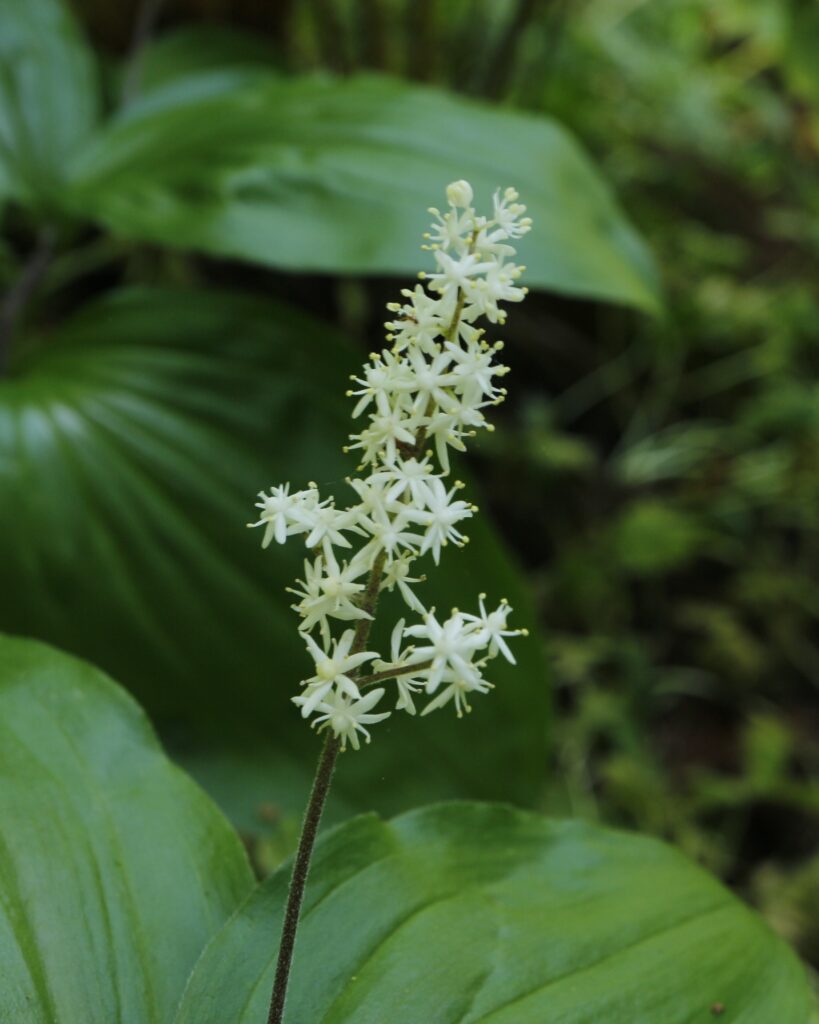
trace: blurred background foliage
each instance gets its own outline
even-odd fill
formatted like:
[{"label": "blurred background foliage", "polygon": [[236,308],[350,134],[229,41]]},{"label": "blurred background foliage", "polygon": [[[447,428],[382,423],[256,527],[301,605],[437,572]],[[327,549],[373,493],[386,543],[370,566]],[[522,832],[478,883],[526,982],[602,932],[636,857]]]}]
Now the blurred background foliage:
[{"label": "blurred background foliage", "polygon": [[245,528],[255,491],[283,478],[339,485],[351,468],[339,452],[348,413],[342,380],[381,339],[383,306],[417,265],[424,209],[451,177],[473,177],[482,193],[507,180],[520,188],[537,223],[525,254],[534,293],[504,330],[512,386],[497,429],[458,470],[470,475],[486,514],[469,547],[426,585],[430,602],[467,604],[478,589],[509,598],[520,618],[543,629],[468,722],[389,723],[362,757],[344,759],[333,815],[461,794],[503,799],[652,832],[674,841],[751,898],[810,961],[819,963],[819,355],[818,287],[819,7],[809,0],[445,0],[179,0],[132,2],[2,0],[0,119],[4,378],[0,378],[0,628],[45,638],[104,666],[139,695],[176,753],[234,816],[264,872],[291,847],[314,744],[285,702],[303,662],[283,588],[299,568],[292,550],[260,552]]}]

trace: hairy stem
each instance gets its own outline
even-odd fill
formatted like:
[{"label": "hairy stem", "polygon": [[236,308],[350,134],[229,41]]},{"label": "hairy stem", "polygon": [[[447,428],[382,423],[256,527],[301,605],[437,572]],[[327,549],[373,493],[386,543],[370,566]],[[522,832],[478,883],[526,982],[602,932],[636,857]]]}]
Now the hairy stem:
[{"label": "hairy stem", "polygon": [[341,743],[336,736],[328,732],[318,763],[309,800],[306,809],[300,838],[292,873],[283,924],[276,971],[267,1024],[282,1024],[288,983],[302,903],[313,850]]},{"label": "hairy stem", "polygon": [[[301,909],[313,851],[340,747],[340,740],[329,731],[318,762],[304,818],[290,882],[282,930],[276,971],[268,1017],[268,1024],[283,1024],[286,997]],[[382,551],[375,560],[362,601],[362,608],[371,617],[359,619],[349,654],[357,654],[364,650],[368,640],[377,605],[386,556]]]},{"label": "hairy stem", "polygon": [[364,650],[369,637],[377,606],[380,589],[386,558],[386,552],[382,551],[376,558],[371,571],[361,604],[361,608],[367,613],[369,617],[360,618],[357,623],[350,654],[357,654]]}]

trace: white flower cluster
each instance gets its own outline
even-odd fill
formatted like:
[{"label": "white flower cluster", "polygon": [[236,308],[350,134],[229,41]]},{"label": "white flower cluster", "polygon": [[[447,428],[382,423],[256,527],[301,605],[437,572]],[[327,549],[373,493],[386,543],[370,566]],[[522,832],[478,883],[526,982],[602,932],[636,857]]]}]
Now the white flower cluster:
[{"label": "white flower cluster", "polygon": [[[435,218],[424,248],[432,252],[438,268],[413,289],[401,292],[405,302],[388,305],[393,318],[386,324],[391,348],[373,354],[347,395],[357,398],[353,418],[367,414],[367,422],[345,450],[358,450],[365,475],[347,480],[359,500],[346,508],[337,508],[333,499],[322,499],[314,482],[293,493],[288,483],[259,494],[259,519],[250,526],[264,526],[262,547],[302,534],[309,556],[304,564],[304,578],[293,588],[301,631],[316,669],[293,699],[305,717],[358,750],[360,733],[370,740],[366,726],[388,717],[390,712],[372,713],[386,690],[375,684],[392,679],[397,687],[396,709],[415,714],[414,696],[422,691],[432,697],[423,714],[452,702],[459,716],[469,709],[468,696],[491,688],[481,672],[498,653],[514,663],[505,639],[526,631],[507,629],[508,602],[488,611],[482,594],[477,616],[455,610],[442,622],[423,606],[412,588],[424,578],[412,575],[413,561],[429,552],[437,566],[443,546],[467,543],[460,526],[478,510],[457,496],[464,484],[443,482],[450,472],[449,449],[464,450],[464,440],[481,428],[491,429],[483,410],[502,401],[506,391],[496,383],[509,371],[494,359],[502,343],[488,344],[476,322],[480,317],[502,325],[506,316],[498,303],[521,301],[527,292],[516,284],[524,268],[509,262],[516,252],[510,242],[528,232],[531,223],[513,188],[495,193],[492,219],[475,214],[470,184],[459,180],[447,187],[448,211],[430,210]],[[421,621],[408,627],[402,618],[393,631],[389,662],[366,647],[379,592],[396,590]],[[353,624],[334,638],[332,621]]]}]

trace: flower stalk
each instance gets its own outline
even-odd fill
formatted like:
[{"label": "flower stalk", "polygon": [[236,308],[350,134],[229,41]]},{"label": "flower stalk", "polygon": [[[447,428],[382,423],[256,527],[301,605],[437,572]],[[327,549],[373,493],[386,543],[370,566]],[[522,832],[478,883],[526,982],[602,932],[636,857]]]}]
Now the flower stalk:
[{"label": "flower stalk", "polygon": [[[282,928],[277,964],[268,1017],[268,1024],[282,1024],[287,991],[300,915],[313,851],[341,745],[339,738],[332,733],[327,733],[319,758],[304,817],[290,881]],[[368,611],[373,618],[377,604],[383,561],[378,559],[372,570],[366,591],[365,602]],[[361,619],[351,650],[354,655],[360,653],[366,645],[372,619]],[[365,684],[368,680],[360,679],[359,684]]]},{"label": "flower stalk", "polygon": [[358,679],[357,684],[362,689],[380,682],[416,672],[423,672],[432,666],[432,660],[417,664],[398,666],[391,666],[386,669]]},{"label": "flower stalk", "polygon": [[268,1017],[268,1024],[282,1024],[289,977],[295,945],[297,931],[312,854],[340,748],[340,740],[328,732],[318,763],[304,818],[289,888],[283,923],[275,977]]},{"label": "flower stalk", "polygon": [[[510,242],[526,234],[531,224],[513,188],[495,192],[492,217],[479,216],[472,206],[473,192],[467,181],[458,181],[447,187],[448,211],[429,210],[436,217],[423,248],[434,254],[436,273],[418,275],[422,283],[401,293],[405,301],[388,305],[392,318],[386,325],[390,347],[372,355],[347,395],[357,399],[352,417],[367,413],[367,424],[351,437],[346,451],[358,451],[361,475],[347,480],[359,501],[345,508],[320,495],[315,483],[291,493],[289,482],[259,494],[259,519],[250,526],[263,528],[262,547],[302,535],[309,556],[304,564],[304,578],[292,589],[301,621],[299,629],[314,667],[293,702],[318,731],[327,731],[304,819],[287,900],[268,1024],[281,1024],[298,924],[312,853],[338,754],[371,738],[367,727],[390,717],[391,711],[373,711],[387,690],[378,683],[395,683],[395,710],[416,715],[415,698],[422,692],[430,697],[422,716],[452,703],[459,718],[471,708],[468,700],[493,688],[483,671],[498,654],[515,663],[506,639],[526,632],[507,628],[508,602],[488,610],[482,593],[476,615],[453,609],[445,619],[423,605],[413,589],[426,578],[412,575],[412,564],[429,553],[437,566],[447,544],[463,546],[468,540],[460,528],[478,509],[458,496],[464,484],[444,484],[450,472],[449,450],[461,451],[479,428],[492,429],[483,410],[502,402],[507,392],[497,383],[509,370],[494,360],[503,343],[488,344],[476,320],[505,323],[501,302],[519,302],[527,292],[516,284],[523,268],[509,261],[516,251]],[[408,625],[402,617],[393,627],[388,660],[367,648],[381,592],[394,590],[419,620]],[[339,621],[347,627],[334,636]]]}]

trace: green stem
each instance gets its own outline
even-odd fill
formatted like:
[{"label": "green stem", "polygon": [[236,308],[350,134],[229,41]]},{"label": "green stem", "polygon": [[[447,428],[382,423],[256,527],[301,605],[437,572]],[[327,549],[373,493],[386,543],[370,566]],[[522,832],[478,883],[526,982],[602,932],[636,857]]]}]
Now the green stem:
[{"label": "green stem", "polygon": [[416,672],[424,671],[432,666],[433,660],[428,660],[410,665],[398,666],[393,666],[373,674],[359,678],[355,681],[359,689],[371,686],[376,683]]}]

